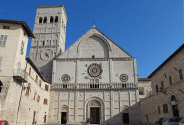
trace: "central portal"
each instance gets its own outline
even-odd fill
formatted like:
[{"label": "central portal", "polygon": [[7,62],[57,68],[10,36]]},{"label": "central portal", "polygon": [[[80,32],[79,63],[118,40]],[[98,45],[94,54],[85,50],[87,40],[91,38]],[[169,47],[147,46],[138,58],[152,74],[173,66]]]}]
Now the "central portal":
[{"label": "central portal", "polygon": [[100,115],[99,110],[100,112],[99,108],[95,108],[97,107],[93,108],[90,108],[90,110],[91,122],[89,123],[94,124],[99,124],[100,122],[100,118],[99,115],[100,117],[99,113]]}]

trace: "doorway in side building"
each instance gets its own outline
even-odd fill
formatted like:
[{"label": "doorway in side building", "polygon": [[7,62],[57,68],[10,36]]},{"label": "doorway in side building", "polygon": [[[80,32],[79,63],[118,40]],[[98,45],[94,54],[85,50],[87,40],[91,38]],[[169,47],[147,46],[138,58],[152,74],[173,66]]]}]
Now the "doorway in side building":
[{"label": "doorway in side building", "polygon": [[129,113],[123,113],[123,123],[125,124],[129,124]]}]

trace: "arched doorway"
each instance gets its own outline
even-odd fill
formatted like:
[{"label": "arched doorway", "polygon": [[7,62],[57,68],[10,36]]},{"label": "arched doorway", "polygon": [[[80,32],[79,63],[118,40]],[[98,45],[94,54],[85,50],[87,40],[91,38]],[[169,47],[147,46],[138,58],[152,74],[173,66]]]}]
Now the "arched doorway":
[{"label": "arched doorway", "polygon": [[68,106],[64,105],[61,107],[61,124],[66,124],[68,120]]},{"label": "arched doorway", "polygon": [[171,97],[171,103],[172,107],[173,117],[179,117],[179,113],[177,104],[176,103],[176,98],[173,94]]},{"label": "arched doorway", "polygon": [[90,98],[88,102],[87,100],[86,107],[86,117],[87,119],[85,120],[90,120],[88,121],[92,124],[99,124],[103,122],[104,120],[104,112],[103,107],[104,109],[103,102],[101,99],[97,98]]}]

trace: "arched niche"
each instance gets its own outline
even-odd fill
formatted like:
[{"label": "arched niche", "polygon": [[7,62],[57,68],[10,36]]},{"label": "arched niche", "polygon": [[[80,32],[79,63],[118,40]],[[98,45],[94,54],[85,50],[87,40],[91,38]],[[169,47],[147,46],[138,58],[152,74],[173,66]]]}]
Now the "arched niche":
[{"label": "arched niche", "polygon": [[91,110],[89,109],[94,108],[99,108],[99,117],[100,115],[99,120],[100,118],[99,124],[104,122],[105,120],[104,107],[104,103],[102,99],[98,97],[92,97],[88,99],[85,104],[85,122],[88,118],[89,120],[91,118],[90,114],[91,116],[90,112]]},{"label": "arched niche", "polygon": [[95,35],[94,35],[90,37],[89,37],[81,42],[79,46],[80,50],[79,53],[80,51],[80,58],[93,58],[91,57],[96,58],[108,58],[109,56],[109,48],[107,43],[101,38]]},{"label": "arched niche", "polygon": [[[88,45],[87,44],[89,45],[87,46],[90,47],[90,45],[92,49],[93,44],[92,47],[91,44],[92,44],[91,42],[94,41],[93,42],[95,45],[95,42],[96,42],[99,48],[93,49],[90,50],[94,51],[100,48],[103,50],[102,54],[104,54],[104,52],[107,54],[102,57],[109,57],[109,51],[111,51],[111,47],[107,40],[102,36],[98,34],[94,33],[92,34],[87,36],[80,41],[77,47],[77,52],[79,52],[81,58],[86,58],[85,56],[83,57],[82,48],[86,45],[84,44]],[[88,58],[92,58],[92,53],[87,55],[89,56]],[[96,59],[97,57],[98,59],[98,56],[94,55]],[[86,51],[91,51],[89,50],[88,50]],[[92,41],[90,42],[90,40]],[[89,44],[87,43],[90,43],[90,44]]]}]

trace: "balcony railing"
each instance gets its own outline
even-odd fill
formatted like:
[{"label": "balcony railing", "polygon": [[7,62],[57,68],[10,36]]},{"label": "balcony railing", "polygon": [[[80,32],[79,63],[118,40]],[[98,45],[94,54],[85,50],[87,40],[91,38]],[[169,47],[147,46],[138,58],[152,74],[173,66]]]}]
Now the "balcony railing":
[{"label": "balcony railing", "polygon": [[28,76],[28,75],[25,70],[18,69],[14,69],[16,70],[13,70],[13,78],[20,82],[27,82]]},{"label": "balcony railing", "polygon": [[64,83],[53,83],[51,87],[51,89],[138,89],[138,84],[136,83],[66,83],[68,84]]}]

